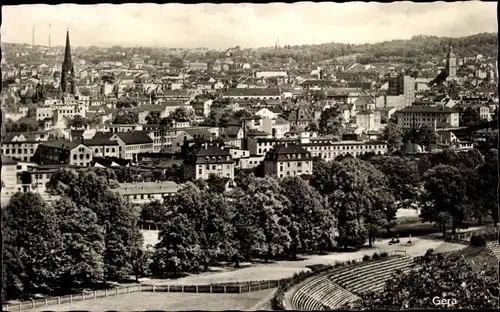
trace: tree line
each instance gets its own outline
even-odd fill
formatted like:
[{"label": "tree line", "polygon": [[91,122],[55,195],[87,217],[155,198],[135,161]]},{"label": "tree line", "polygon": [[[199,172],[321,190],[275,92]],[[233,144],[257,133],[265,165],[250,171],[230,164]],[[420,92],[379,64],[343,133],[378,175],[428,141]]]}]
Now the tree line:
[{"label": "tree line", "polygon": [[[414,157],[394,155],[374,155],[364,158],[343,157],[330,162],[315,160],[312,176],[278,178],[239,174],[234,188],[226,190],[226,180],[212,176],[208,181],[188,182],[173,196],[163,202],[152,202],[141,207],[134,207],[113,190],[125,177],[109,169],[95,168],[79,172],[62,169],[53,174],[47,186],[51,193],[61,197],[53,204],[46,204],[38,195],[31,193],[17,193],[3,211],[5,284],[5,297],[26,297],[34,293],[59,291],[80,285],[92,285],[107,280],[116,280],[131,274],[177,275],[184,272],[200,272],[221,261],[233,263],[237,268],[242,261],[271,260],[283,257],[296,258],[299,254],[327,252],[334,249],[375,243],[378,238],[394,227],[398,208],[409,208],[413,202],[420,205],[420,220],[439,224],[445,235],[448,228],[453,232],[465,222],[475,218],[479,224],[487,217],[498,223],[496,195],[498,151],[493,149],[483,156],[475,149],[462,154],[451,150]],[[142,248],[142,237],[138,229],[138,222],[155,223],[159,229],[159,242],[151,255]]]}]

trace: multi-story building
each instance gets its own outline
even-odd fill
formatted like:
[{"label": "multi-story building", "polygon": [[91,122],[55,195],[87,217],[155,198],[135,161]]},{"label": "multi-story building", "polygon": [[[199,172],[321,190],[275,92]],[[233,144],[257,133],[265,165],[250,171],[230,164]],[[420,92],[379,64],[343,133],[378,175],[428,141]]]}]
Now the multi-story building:
[{"label": "multi-story building", "polygon": [[441,127],[442,124],[447,124],[444,126],[459,127],[459,111],[443,106],[417,107],[419,106],[411,106],[398,111],[394,114],[397,118],[397,124],[402,130],[407,131],[418,128],[424,125],[428,125],[434,129]]},{"label": "multi-story building", "polygon": [[127,199],[133,204],[145,204],[156,200],[162,202],[166,199],[174,195],[178,191],[179,187],[177,183],[170,181],[164,181],[162,182],[154,182],[132,183],[120,183],[118,188],[114,189],[116,191],[126,199]]},{"label": "multi-story building", "polygon": [[234,161],[229,151],[222,149],[217,142],[205,142],[205,143],[193,145],[190,153],[188,153],[184,162],[184,176],[185,180],[193,180],[202,179],[206,180],[212,174],[232,180],[234,179]]},{"label": "multi-story building", "polygon": [[31,107],[28,113],[28,117],[29,117],[36,120],[37,121],[48,119],[52,119],[53,117],[53,111],[51,107]]},{"label": "multi-story building", "polygon": [[380,111],[370,110],[366,110],[364,111],[356,112],[355,121],[358,128],[364,129],[364,131],[379,131],[381,127],[381,120]]},{"label": "multi-story building", "polygon": [[287,176],[310,175],[313,169],[311,153],[299,145],[285,143],[276,146],[267,153],[264,160],[264,168],[265,174],[281,178]]},{"label": "multi-story building", "polygon": [[20,192],[24,192],[33,191],[30,183],[28,183],[23,175],[23,172],[28,171],[30,167],[36,166],[35,165],[27,162],[22,162],[14,160],[9,157],[2,155],[2,161],[1,180],[2,184],[1,191],[1,205],[3,206],[8,203],[10,199],[15,193]]},{"label": "multi-story building", "polygon": [[369,153],[374,153],[378,155],[382,155],[387,153],[387,146],[386,142],[380,141],[368,141],[364,142],[352,141],[344,141],[336,142],[329,139],[315,138],[310,140],[310,143],[306,143],[300,144],[303,148],[310,152],[312,157],[318,157],[328,161],[334,160],[337,156],[344,155],[350,155],[354,157]]},{"label": "multi-story building", "polygon": [[111,141],[116,141],[118,144],[118,152],[121,158],[128,159],[133,161],[137,161],[137,155],[141,153],[149,153],[153,152],[153,140],[145,132],[139,131],[134,131],[130,132],[115,133],[108,139]]},{"label": "multi-story building", "polygon": [[45,165],[54,164],[52,165],[60,164],[73,165],[81,167],[87,167],[91,165],[93,150],[86,146],[81,142],[73,142],[66,140],[57,140],[53,141],[48,141],[40,143],[32,159],[39,164]]},{"label": "multi-story building", "polygon": [[[400,74],[389,74],[389,83],[387,95],[388,97],[392,97],[403,96],[404,101],[402,103],[404,107],[412,106],[411,105],[415,100],[415,78],[408,75]],[[390,107],[388,105],[383,107]]]},{"label": "multi-story building", "polygon": [[12,158],[19,161],[29,162],[34,155],[37,149],[40,142],[48,140],[49,134],[41,132],[32,132],[30,133],[6,133],[2,138],[2,142],[1,147],[2,155]]}]

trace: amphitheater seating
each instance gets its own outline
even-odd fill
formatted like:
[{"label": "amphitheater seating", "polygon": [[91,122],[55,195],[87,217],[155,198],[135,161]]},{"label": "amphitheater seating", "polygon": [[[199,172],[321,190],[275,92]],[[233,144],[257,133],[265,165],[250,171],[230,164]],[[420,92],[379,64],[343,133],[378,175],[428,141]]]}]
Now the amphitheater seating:
[{"label": "amphitheater seating", "polygon": [[493,255],[499,260],[500,260],[500,246],[498,242],[488,242],[487,245],[488,248]]},{"label": "amphitheater seating", "polygon": [[326,275],[314,280],[300,288],[292,297],[292,308],[296,310],[308,311],[313,310],[323,310],[323,307],[326,306],[331,309],[339,308],[348,302],[356,301],[360,298],[358,297],[334,283]]},{"label": "amphitheater seating", "polygon": [[340,308],[347,303],[355,301],[360,298],[356,295],[368,291],[378,291],[382,290],[387,280],[399,269],[405,272],[409,271],[413,262],[412,258],[405,256],[387,259],[376,261],[363,262],[353,266],[348,266],[339,268],[327,274],[317,278],[304,285],[296,291],[291,300],[292,308],[296,310],[321,310],[325,305],[331,309],[336,309]]},{"label": "amphitheater seating", "polygon": [[353,268],[344,268],[341,270],[330,275],[331,280],[346,289],[356,294],[360,294],[369,291],[379,291],[383,289],[385,284],[398,269],[404,272],[410,271],[413,260],[411,257],[402,256],[401,257],[393,258],[381,261],[371,262],[361,266],[357,266]]}]

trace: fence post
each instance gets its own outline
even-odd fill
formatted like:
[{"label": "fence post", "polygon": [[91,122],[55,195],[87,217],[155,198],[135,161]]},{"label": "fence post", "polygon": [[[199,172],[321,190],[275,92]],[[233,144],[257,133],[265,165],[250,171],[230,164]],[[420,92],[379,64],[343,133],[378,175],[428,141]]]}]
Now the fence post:
[{"label": "fence post", "polygon": [[32,308],[34,308],[35,301],[33,300],[35,299],[31,299],[32,303]]},{"label": "fence post", "polygon": [[198,293],[198,285],[196,285],[196,293]]},{"label": "fence post", "polygon": [[154,293],[155,291],[155,284],[153,284],[153,289],[152,289]]},{"label": "fence post", "polygon": [[142,284],[139,284],[139,292],[142,292]]},{"label": "fence post", "polygon": [[210,285],[209,288],[209,292],[212,293],[212,285]]},{"label": "fence post", "polygon": [[71,294],[70,297],[70,302],[73,302],[73,298]]},{"label": "fence post", "polygon": [[[225,285],[224,287],[224,293],[228,292],[227,291],[227,289]],[[241,290],[241,285],[240,288]]]},{"label": "fence post", "polygon": [[97,297],[97,294],[95,290],[94,292],[94,299],[98,298]]},{"label": "fence post", "polygon": [[108,292],[106,288],[105,290],[105,297],[109,296],[108,295]]},{"label": "fence post", "polygon": [[167,292],[170,292],[170,285],[167,285]]},{"label": "fence post", "polygon": [[182,293],[184,293],[184,285],[180,286],[182,287],[181,290],[182,288]]},{"label": "fence post", "polygon": [[45,306],[48,306],[48,301],[45,297]]},{"label": "fence post", "polygon": [[22,308],[22,302],[19,302],[19,309],[21,312]]},{"label": "fence post", "polygon": [[251,290],[251,287],[250,286],[252,285],[248,284],[248,292],[252,291]]},{"label": "fence post", "polygon": [[57,297],[57,304],[60,305],[61,303],[61,298],[59,297]]}]

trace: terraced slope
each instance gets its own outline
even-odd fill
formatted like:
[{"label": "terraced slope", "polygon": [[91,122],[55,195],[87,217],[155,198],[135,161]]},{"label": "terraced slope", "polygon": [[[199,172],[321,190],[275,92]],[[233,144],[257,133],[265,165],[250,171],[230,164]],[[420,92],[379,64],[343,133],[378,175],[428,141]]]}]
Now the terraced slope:
[{"label": "terraced slope", "polygon": [[360,298],[329,280],[329,275],[324,276],[314,280],[302,287],[293,295],[291,304],[293,309],[305,311],[318,310],[322,310],[325,306],[331,309],[339,308],[348,302],[354,301]]},{"label": "terraced slope", "polygon": [[412,258],[404,256],[376,261],[363,262],[358,264],[335,269],[334,271],[307,282],[294,293],[291,299],[291,309],[306,311],[315,310],[321,310],[326,307],[330,309],[336,309],[340,308],[349,302],[355,301],[359,299],[358,294],[368,291],[375,291],[382,290],[387,280],[399,269],[405,272],[409,270],[413,262]]},{"label": "terraced slope", "polygon": [[499,260],[500,260],[500,246],[498,242],[488,242],[487,245],[488,248],[493,255]]},{"label": "terraced slope", "polygon": [[384,288],[386,281],[390,279],[397,270],[400,270],[406,272],[410,270],[413,263],[413,259],[406,256],[400,256],[402,257],[391,258],[386,260],[370,262],[360,266],[342,268],[339,270],[329,275],[331,281],[341,286],[345,289],[355,294],[359,294],[370,291],[380,291]]}]

